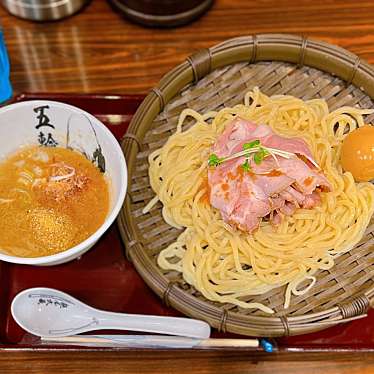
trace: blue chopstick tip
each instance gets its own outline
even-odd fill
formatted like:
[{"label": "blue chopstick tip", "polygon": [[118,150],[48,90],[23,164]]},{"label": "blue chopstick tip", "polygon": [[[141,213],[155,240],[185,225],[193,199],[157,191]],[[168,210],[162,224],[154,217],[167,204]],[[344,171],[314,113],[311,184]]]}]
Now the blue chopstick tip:
[{"label": "blue chopstick tip", "polygon": [[260,339],[260,344],[262,348],[263,348],[265,352],[272,353],[273,351],[273,346],[268,340],[264,339]]}]

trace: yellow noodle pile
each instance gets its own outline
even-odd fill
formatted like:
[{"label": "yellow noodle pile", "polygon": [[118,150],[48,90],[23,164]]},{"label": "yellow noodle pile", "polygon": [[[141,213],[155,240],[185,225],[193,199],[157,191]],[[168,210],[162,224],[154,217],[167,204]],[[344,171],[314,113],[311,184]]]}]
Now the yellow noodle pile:
[{"label": "yellow noodle pile", "polygon": [[[203,115],[189,109],[182,111],[176,133],[170,137],[165,145],[151,154],[149,173],[151,185],[157,196],[145,207],[144,212],[149,211],[159,199],[162,203],[164,220],[172,226],[185,229],[178,239],[159,254],[158,263],[161,268],[177,270],[183,274],[184,280],[202,293],[207,299],[224,303],[231,303],[244,308],[257,308],[267,313],[273,312],[270,308],[260,303],[246,302],[246,296],[262,294],[276,287],[287,285],[285,297],[285,308],[289,307],[291,294],[297,295],[307,292],[315,282],[313,275],[319,269],[330,269],[334,264],[334,258],[352,249],[362,237],[374,211],[374,186],[369,183],[355,183],[350,173],[343,173],[339,161],[342,143],[347,132],[364,125],[363,116],[374,111],[348,107],[343,107],[330,113],[326,102],[321,99],[303,101],[291,96],[277,96],[269,97],[256,89],[246,94],[244,104]],[[332,192],[321,193],[322,204],[312,209],[297,209],[293,215],[284,217],[281,224],[275,228],[269,222],[262,222],[259,229],[251,234],[232,228],[223,221],[219,211],[209,205],[207,178],[207,161],[212,145],[236,115],[259,124],[268,124],[277,134],[288,137],[297,136],[304,139],[333,187]],[[197,122],[185,132],[182,127],[186,117],[193,117]],[[310,284],[300,291],[299,286],[306,278]]]}]

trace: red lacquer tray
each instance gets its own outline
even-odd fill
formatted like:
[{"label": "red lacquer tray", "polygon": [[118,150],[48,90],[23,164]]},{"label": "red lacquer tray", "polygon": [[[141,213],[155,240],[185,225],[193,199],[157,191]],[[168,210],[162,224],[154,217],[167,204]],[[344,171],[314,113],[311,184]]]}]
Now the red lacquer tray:
[{"label": "red lacquer tray", "polygon": [[[45,345],[41,346],[37,338],[23,331],[13,320],[10,311],[10,305],[13,298],[18,292],[31,287],[52,287],[68,293],[97,308],[118,312],[138,313],[177,316],[178,312],[165,306],[162,302],[146,285],[130,263],[126,260],[124,249],[116,224],[115,223],[93,248],[80,259],[62,265],[51,267],[36,267],[10,264],[0,261],[0,349],[47,349],[62,350],[77,349],[77,347]],[[279,351],[324,351],[328,350],[357,351],[374,351],[374,313],[371,309],[367,318],[331,328],[318,333],[279,339],[275,342]],[[59,101],[74,105],[93,114],[105,124],[119,140],[124,135],[133,114],[144,96],[82,95],[48,94],[24,94],[17,97],[14,101],[21,101],[35,99],[46,99]],[[234,337],[231,335],[213,332],[214,337]]]}]

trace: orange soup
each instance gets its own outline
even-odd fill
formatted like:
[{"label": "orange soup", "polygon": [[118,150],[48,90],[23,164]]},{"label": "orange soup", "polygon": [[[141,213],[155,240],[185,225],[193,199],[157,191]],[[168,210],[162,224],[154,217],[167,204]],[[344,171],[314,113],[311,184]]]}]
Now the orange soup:
[{"label": "orange soup", "polygon": [[24,148],[0,163],[0,250],[6,254],[22,257],[35,257],[51,255],[73,247],[86,239],[96,231],[104,222],[109,210],[109,190],[107,181],[99,169],[95,166],[80,153],[72,150],[58,147],[43,148],[36,146]]}]

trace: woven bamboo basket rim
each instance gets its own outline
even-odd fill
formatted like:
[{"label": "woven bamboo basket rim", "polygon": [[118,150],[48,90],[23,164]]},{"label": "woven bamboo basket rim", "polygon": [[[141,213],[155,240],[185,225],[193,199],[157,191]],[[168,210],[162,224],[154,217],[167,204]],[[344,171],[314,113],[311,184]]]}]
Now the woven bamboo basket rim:
[{"label": "woven bamboo basket rim", "polygon": [[251,64],[267,61],[276,61],[294,64],[297,68],[310,67],[332,75],[344,81],[347,87],[352,85],[359,89],[372,100],[374,96],[374,69],[367,63],[355,55],[342,48],[327,43],[298,36],[282,34],[263,34],[259,35],[240,37],[228,40],[211,48],[198,51],[163,77],[155,88],[151,90],[138,109],[131,122],[128,131],[120,143],[127,161],[129,178],[128,193],[118,219],[119,229],[126,248],[126,254],[148,286],[167,304],[189,316],[207,321],[212,326],[224,332],[230,332],[253,336],[284,336],[302,334],[321,330],[334,325],[366,316],[367,310],[374,305],[374,286],[367,287],[364,291],[353,295],[343,303],[328,308],[299,315],[264,316],[244,314],[228,310],[226,305],[209,302],[185,291],[179,282],[172,281],[165,276],[152,260],[147,251],[142,228],[137,225],[132,209],[131,187],[133,174],[136,168],[137,156],[143,149],[143,142],[155,119],[164,109],[171,100],[186,87],[194,85],[210,73],[228,66],[245,62]]}]

